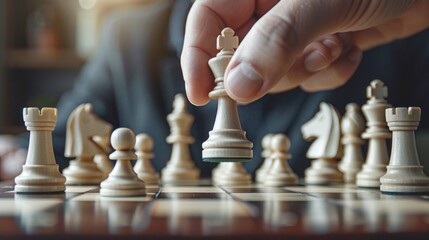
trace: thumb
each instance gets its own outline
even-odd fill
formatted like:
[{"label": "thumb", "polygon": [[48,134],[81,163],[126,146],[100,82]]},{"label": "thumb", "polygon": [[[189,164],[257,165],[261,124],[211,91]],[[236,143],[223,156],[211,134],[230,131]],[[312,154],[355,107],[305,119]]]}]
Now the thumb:
[{"label": "thumb", "polygon": [[304,49],[310,43],[322,35],[339,32],[355,31],[371,27],[389,20],[408,9],[413,1],[396,1],[382,0],[374,1],[368,0],[354,1],[332,0],[285,0],[278,2],[274,7],[255,23],[241,43],[230,62],[226,71],[225,80],[226,89],[229,95],[238,102],[247,103],[255,100],[263,96],[268,92],[282,79],[286,81],[295,81],[292,79],[287,80],[286,76],[295,59]]}]

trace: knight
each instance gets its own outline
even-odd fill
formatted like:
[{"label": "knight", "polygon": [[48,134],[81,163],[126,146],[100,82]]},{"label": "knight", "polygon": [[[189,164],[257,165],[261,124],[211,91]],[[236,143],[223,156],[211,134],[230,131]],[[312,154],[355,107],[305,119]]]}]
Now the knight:
[{"label": "knight", "polygon": [[66,185],[89,185],[98,184],[108,176],[101,170],[94,161],[94,157],[95,155],[104,153],[103,149],[93,140],[95,135],[104,138],[110,136],[112,129],[112,125],[106,122],[93,113],[92,105],[87,103],[79,106],[72,112],[68,120],[67,125],[66,139],[65,156],[71,158],[76,158],[70,162],[69,167],[63,170],[63,173],[66,178]]},{"label": "knight", "polygon": [[324,185],[334,183],[339,183],[343,182],[343,175],[338,168],[338,159],[341,153],[340,142],[340,117],[338,111],[330,104],[322,102],[320,105],[320,110],[315,116],[301,127],[301,131],[305,140],[311,140],[316,139],[310,147],[306,154],[307,158],[314,159],[311,164],[311,165],[305,172],[305,183],[308,184]]}]

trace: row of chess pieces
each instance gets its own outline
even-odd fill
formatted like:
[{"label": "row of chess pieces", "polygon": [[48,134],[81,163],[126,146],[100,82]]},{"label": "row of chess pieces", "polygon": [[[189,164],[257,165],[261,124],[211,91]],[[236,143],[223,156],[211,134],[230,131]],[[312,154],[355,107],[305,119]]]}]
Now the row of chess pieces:
[{"label": "row of chess pieces", "polygon": [[[421,114],[421,109],[417,107],[401,108],[394,108],[387,102],[388,90],[381,80],[373,80],[367,88],[367,102],[361,108],[366,120],[366,129],[364,119],[360,113],[359,106],[353,103],[346,106],[346,114],[341,118],[337,111],[331,104],[321,103],[319,112],[310,120],[302,126],[301,131],[305,139],[314,141],[307,152],[307,158],[312,159],[311,166],[305,170],[305,183],[320,185],[342,183],[351,183],[359,187],[380,189],[382,193],[393,194],[420,194],[429,192],[429,179],[423,171],[417,152],[414,132],[419,125]],[[264,178],[265,162],[256,175],[256,180]],[[368,141],[368,151],[365,159],[363,156],[361,145]],[[390,160],[388,152],[386,141],[392,137],[392,146]],[[294,179],[288,183],[293,184]]]},{"label": "row of chess pieces", "polygon": [[[200,173],[190,155],[189,146],[194,140],[189,132],[194,118],[187,112],[185,96],[178,94],[174,99],[172,112],[166,117],[172,130],[166,141],[172,145],[171,157],[163,170],[161,179],[151,164],[153,141],[147,134],[135,135],[130,129],[120,128],[111,133],[112,126],[95,115],[90,104],[82,104],[71,113],[67,126],[65,155],[74,159],[64,171],[60,173],[54,159],[51,134],[56,122],[57,110],[53,108],[28,108],[24,109],[24,121],[30,133],[30,141],[27,158],[22,174],[15,179],[15,191],[23,193],[30,192],[63,192],[66,185],[100,185],[102,196],[121,196],[144,195],[145,184],[180,184],[199,179]],[[355,183],[359,187],[379,188],[386,193],[412,193],[429,192],[429,180],[424,174],[416,152],[414,133],[420,121],[420,108],[392,108],[387,102],[387,88],[380,80],[373,80],[367,90],[368,102],[361,108],[368,122],[365,130],[365,122],[356,104],[349,104],[342,119],[332,105],[321,102],[319,112],[301,128],[304,138],[314,141],[307,153],[307,157],[313,160],[311,165],[305,172],[305,184]],[[255,176],[256,182],[271,186],[295,185],[299,182],[297,176],[288,165],[290,142],[285,134],[267,134],[262,141],[264,161]],[[222,162],[213,170],[212,179],[214,184],[223,185],[243,185],[250,184],[252,179],[241,163],[242,162]],[[386,122],[393,134],[392,156],[389,163],[386,142],[392,134],[386,127]],[[365,160],[360,146],[368,139],[368,152]],[[109,157],[110,145],[116,150]],[[138,159],[133,168],[129,160]],[[109,158],[117,161],[114,167]]]}]

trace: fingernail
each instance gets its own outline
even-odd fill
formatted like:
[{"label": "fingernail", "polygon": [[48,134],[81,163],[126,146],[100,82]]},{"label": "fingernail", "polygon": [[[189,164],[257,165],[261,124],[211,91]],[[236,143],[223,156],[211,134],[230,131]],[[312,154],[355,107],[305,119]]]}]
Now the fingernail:
[{"label": "fingernail", "polygon": [[306,59],[305,57],[304,65],[306,69],[310,72],[316,72],[325,68],[329,63],[329,62],[326,56],[321,53],[321,52],[316,50],[307,55]]},{"label": "fingernail", "polygon": [[362,55],[362,52],[357,48],[352,48],[347,55],[348,59],[352,62],[356,62],[360,60]]},{"label": "fingernail", "polygon": [[324,39],[322,43],[327,47],[329,48],[331,52],[331,56],[334,58],[335,58],[340,55],[341,51],[341,49],[339,45],[335,42],[329,39]]},{"label": "fingernail", "polygon": [[254,97],[258,92],[263,85],[263,81],[261,77],[251,65],[246,63],[241,63],[231,70],[228,75],[226,80],[226,84],[229,90],[230,94],[234,95],[235,98],[240,99],[248,99]]}]

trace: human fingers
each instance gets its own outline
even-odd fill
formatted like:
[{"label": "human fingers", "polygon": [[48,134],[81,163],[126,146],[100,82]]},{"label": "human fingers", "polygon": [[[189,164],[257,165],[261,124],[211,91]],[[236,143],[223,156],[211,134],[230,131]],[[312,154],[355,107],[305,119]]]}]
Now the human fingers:
[{"label": "human fingers", "polygon": [[207,64],[208,60],[216,55],[216,38],[224,27],[228,26],[236,30],[236,33],[242,38],[251,27],[256,20],[256,16],[263,14],[273,5],[277,2],[272,0],[268,1],[263,1],[233,0],[235,1],[225,0],[210,1],[208,0],[201,0],[195,2],[188,15],[186,27],[184,43],[181,59],[182,70],[188,97],[191,102],[196,105],[203,105],[209,101],[208,95],[209,91],[213,89],[214,84],[212,74]]},{"label": "human fingers", "polygon": [[225,83],[226,89],[231,97],[240,102],[245,103],[253,101],[261,97],[271,90],[282,79],[286,76],[292,65],[308,44],[319,37],[330,33],[354,31],[371,27],[385,22],[406,11],[413,1],[374,1],[308,0],[295,0],[293,1],[281,1],[259,20],[248,33],[234,55],[227,69]]},{"label": "human fingers", "polygon": [[365,50],[379,45],[410,36],[429,27],[429,1],[421,0],[414,3],[405,13],[383,24],[359,31],[353,32],[352,35],[353,40],[360,49]]}]

